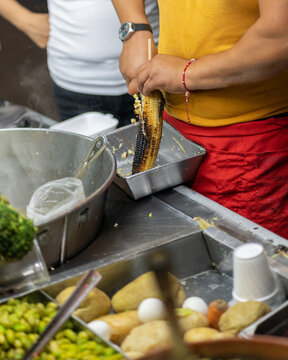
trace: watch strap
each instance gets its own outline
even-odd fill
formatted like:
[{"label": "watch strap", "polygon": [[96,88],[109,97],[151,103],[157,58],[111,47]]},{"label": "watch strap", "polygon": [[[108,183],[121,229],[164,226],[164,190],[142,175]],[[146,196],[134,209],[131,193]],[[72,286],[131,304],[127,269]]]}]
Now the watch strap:
[{"label": "watch strap", "polygon": [[152,34],[153,32],[151,25],[146,23],[132,23],[132,29],[135,31],[144,31],[146,30],[151,32]]}]

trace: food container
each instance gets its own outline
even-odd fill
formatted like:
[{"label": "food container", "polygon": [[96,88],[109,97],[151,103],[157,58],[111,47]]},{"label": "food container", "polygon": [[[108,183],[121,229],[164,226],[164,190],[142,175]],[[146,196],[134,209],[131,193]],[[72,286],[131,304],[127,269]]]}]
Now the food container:
[{"label": "food container", "polygon": [[18,105],[13,104],[7,101],[0,103],[0,128],[48,128],[53,125],[57,123],[57,121],[52,119],[24,106]]},{"label": "food container", "polygon": [[[79,135],[51,129],[9,129],[0,131],[0,191],[10,202],[15,208],[24,213],[34,191],[40,186],[48,181],[75,175],[77,169],[85,157],[92,144],[93,139]],[[96,236],[102,223],[107,192],[115,174],[116,167],[114,157],[111,151],[106,147],[99,157],[91,166],[82,178],[86,199],[73,207],[70,211],[66,211],[38,228],[37,239],[47,266],[56,266],[62,264],[68,259],[76,255],[88,245]]]},{"label": "food container", "polygon": [[1,275],[0,280],[0,294],[13,294],[29,292],[33,291],[37,286],[37,288],[45,286],[48,284],[50,279],[48,271],[37,241],[34,238],[32,249],[23,258],[15,260],[0,260],[0,271]]},{"label": "food container", "polygon": [[107,135],[108,142],[117,162],[117,170],[114,182],[135,200],[171,187],[193,180],[201,162],[206,152],[204,148],[193,142],[186,139],[168,123],[163,122],[163,134],[157,159],[154,168],[131,176],[132,165],[135,148],[138,124],[134,124],[123,127],[112,132]]},{"label": "food container", "polygon": [[[164,251],[170,257],[171,267],[171,271],[179,280],[183,287],[187,298],[193,296],[201,297],[207,304],[216,299],[222,299],[229,303],[232,299],[233,283],[233,250],[242,243],[238,239],[228,236],[225,232],[211,226],[207,230],[196,232],[183,238],[160,245],[144,251],[139,251],[132,256],[123,260],[119,260],[105,266],[97,266],[97,270],[102,274],[102,280],[98,287],[111,297],[121,288],[129,283],[142,274],[150,270],[147,260],[152,253],[156,250]],[[65,288],[76,284],[79,278],[77,276],[47,287],[45,290],[50,296],[55,297]],[[234,341],[236,349],[239,349],[240,344],[245,344],[245,341],[232,340],[227,340],[227,346]],[[255,323],[243,330],[240,334],[250,328],[249,334],[249,338],[254,335],[255,331]],[[274,312],[273,310],[258,321],[261,323],[273,316]],[[288,307],[286,302],[285,308],[282,308],[282,318],[286,317]],[[267,325],[260,334],[269,335]],[[281,282],[288,284],[288,277],[282,277]],[[212,345],[211,351],[215,351]],[[284,324],[288,325],[286,319]]]},{"label": "food container", "polygon": [[97,112],[92,112],[87,112],[58,123],[50,127],[53,129],[57,129],[91,137],[95,137],[99,134],[105,134],[115,129],[118,125],[119,121],[110,114],[105,114]]}]

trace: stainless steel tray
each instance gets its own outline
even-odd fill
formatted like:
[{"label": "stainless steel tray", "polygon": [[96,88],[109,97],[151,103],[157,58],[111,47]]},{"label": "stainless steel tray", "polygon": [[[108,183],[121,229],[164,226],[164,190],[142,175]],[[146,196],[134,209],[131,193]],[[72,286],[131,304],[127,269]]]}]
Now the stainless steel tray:
[{"label": "stainless steel tray", "polygon": [[[127,259],[121,261],[121,259],[103,267],[100,266],[96,269],[102,274],[102,280],[98,287],[111,297],[122,287],[130,282],[143,273],[150,270],[147,261],[147,257],[155,250],[163,249],[170,256],[171,264],[171,271],[180,281],[183,287],[187,297],[194,296],[200,296],[208,303],[216,299],[222,299],[230,303],[232,301],[233,279],[232,275],[233,271],[233,250],[242,243],[239,240],[214,227],[210,227],[202,232],[196,232],[192,235],[158,246],[153,247],[148,250],[142,251]],[[245,337],[249,337],[254,334],[258,323],[263,323],[265,320],[265,327],[261,332],[259,327],[256,333],[268,334],[272,327],[269,319],[279,310],[283,309],[286,315],[288,308],[287,303],[283,303],[281,306],[245,329],[241,332],[241,336]],[[45,292],[55,298],[65,287],[75,285],[79,279],[79,275],[46,287]],[[288,277],[281,277],[281,282],[283,286],[288,286]],[[279,324],[277,317],[276,323]]]},{"label": "stainless steel tray", "polygon": [[135,200],[171,187],[193,180],[200,164],[206,152],[204,148],[193,142],[186,139],[168,123],[164,122],[163,127],[163,133],[157,160],[154,168],[135,175],[131,175],[132,164],[133,160],[137,134],[138,124],[129,125],[116,130],[107,135],[108,143],[116,159],[117,165],[117,170],[114,182]]}]

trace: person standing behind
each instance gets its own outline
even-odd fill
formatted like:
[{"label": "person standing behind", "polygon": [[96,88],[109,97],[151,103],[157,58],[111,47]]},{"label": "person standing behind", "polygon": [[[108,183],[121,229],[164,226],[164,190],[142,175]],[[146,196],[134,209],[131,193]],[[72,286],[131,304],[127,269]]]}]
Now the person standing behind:
[{"label": "person standing behind", "polygon": [[[89,110],[112,114],[119,119],[120,126],[130,124],[130,119],[134,117],[134,98],[127,93],[127,86],[119,70],[119,57],[122,47],[121,42],[118,38],[119,20],[110,0],[48,0],[48,5],[50,17],[50,36],[47,48],[49,70],[54,83],[55,100],[58,107],[61,119],[63,120]],[[158,42],[158,6],[156,0],[145,0],[146,13],[150,20],[155,41]]]},{"label": "person standing behind", "polygon": [[[201,165],[193,183],[189,184],[194,190],[266,228],[288,239],[288,32],[288,0],[241,0],[237,1],[225,0],[218,1],[204,0],[158,0],[160,15],[159,55],[155,46],[152,47],[153,58],[147,62],[147,40],[151,35],[147,33],[137,33],[125,41],[120,58],[121,70],[127,82],[129,94],[133,94],[139,91],[148,97],[154,90],[161,90],[166,100],[164,118],[184,136],[206,148],[207,154]],[[112,0],[121,22],[131,21],[140,22],[147,21],[142,0]]]},{"label": "person standing behind", "polygon": [[35,44],[41,48],[45,48],[47,44],[49,36],[49,14],[34,13],[25,7],[20,4],[17,0],[0,0],[0,15],[21,31],[27,35]]},{"label": "person standing behind", "polygon": [[[110,113],[119,120],[119,126],[130,124],[131,118],[134,118],[134,98],[127,93],[127,86],[119,70],[119,57],[122,47],[121,42],[118,38],[119,20],[110,0],[48,0],[49,20],[48,24],[48,15],[33,13],[14,0],[0,0],[0,14],[25,33],[39,46],[43,48],[47,46],[47,60],[50,75],[53,81],[54,97],[61,121],[89,111],[95,111],[105,113]],[[145,9],[153,30],[154,41],[158,44],[159,26],[159,14],[157,0],[145,0]]]}]

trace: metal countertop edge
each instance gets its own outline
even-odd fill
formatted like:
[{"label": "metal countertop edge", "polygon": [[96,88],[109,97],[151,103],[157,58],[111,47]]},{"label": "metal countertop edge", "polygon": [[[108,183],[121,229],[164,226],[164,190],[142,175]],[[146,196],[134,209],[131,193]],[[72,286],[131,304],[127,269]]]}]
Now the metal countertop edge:
[{"label": "metal countertop edge", "polygon": [[227,218],[237,225],[241,227],[250,231],[253,235],[261,237],[263,240],[271,242],[271,240],[275,246],[279,245],[288,246],[288,240],[276,234],[253,222],[221,205],[189,188],[183,185],[173,188],[174,191],[188,198],[205,207],[214,211],[224,217]]}]

